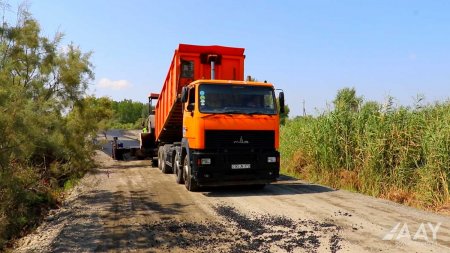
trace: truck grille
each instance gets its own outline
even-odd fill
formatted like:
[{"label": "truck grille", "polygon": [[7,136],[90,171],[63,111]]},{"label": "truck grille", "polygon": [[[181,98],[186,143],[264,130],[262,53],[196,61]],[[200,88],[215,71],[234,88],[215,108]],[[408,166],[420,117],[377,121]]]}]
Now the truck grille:
[{"label": "truck grille", "polygon": [[274,149],[275,141],[275,131],[257,130],[205,130],[205,148],[210,149],[246,149],[250,148],[259,149]]}]

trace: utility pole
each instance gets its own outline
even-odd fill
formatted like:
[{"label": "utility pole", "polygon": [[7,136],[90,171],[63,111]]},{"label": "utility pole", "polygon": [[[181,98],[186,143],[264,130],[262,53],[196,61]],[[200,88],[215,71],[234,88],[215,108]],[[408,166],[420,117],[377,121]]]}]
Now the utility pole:
[{"label": "utility pole", "polygon": [[305,104],[305,100],[304,98],[302,102],[303,106],[303,115],[305,118],[306,114]]}]

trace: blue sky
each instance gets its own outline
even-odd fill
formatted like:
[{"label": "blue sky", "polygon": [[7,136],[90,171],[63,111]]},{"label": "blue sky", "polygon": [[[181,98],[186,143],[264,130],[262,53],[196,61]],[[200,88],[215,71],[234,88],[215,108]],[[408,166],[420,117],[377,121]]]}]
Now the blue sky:
[{"label": "blue sky", "polygon": [[[80,0],[74,1],[36,0],[29,1],[31,14],[40,22],[44,34],[51,36],[58,31],[65,33],[64,45],[72,41],[86,51],[93,51],[92,62],[95,66],[95,78],[89,90],[99,96],[108,96],[116,100],[129,99],[145,102],[148,92],[159,92],[168,70],[174,50],[179,43],[244,47],[246,51],[245,75],[251,75],[262,81],[267,80],[285,91],[287,102],[291,109],[291,116],[302,114],[302,101],[305,100],[307,113],[315,114],[316,108],[323,111],[333,99],[338,89],[345,87],[353,87],[368,100],[383,102],[388,95],[395,97],[398,104],[412,105],[416,94],[424,94],[427,102],[444,101],[450,96],[450,1],[444,0],[425,1],[403,0],[365,0],[255,1],[198,1],[146,1]],[[13,11],[20,1],[9,1]]]}]

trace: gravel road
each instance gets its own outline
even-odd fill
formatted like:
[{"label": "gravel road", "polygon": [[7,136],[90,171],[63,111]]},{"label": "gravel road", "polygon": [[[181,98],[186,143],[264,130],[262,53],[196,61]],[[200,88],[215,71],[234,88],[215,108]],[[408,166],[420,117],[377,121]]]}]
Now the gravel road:
[{"label": "gravel road", "polygon": [[239,187],[213,188],[194,193],[175,183],[174,175],[163,174],[156,168],[151,168],[149,160],[137,161],[114,161],[106,153],[99,151],[95,155],[100,167],[84,177],[78,186],[74,188],[60,209],[51,211],[41,226],[29,235],[17,241],[14,252],[450,252],[450,218],[399,205],[391,202],[344,191],[306,183],[284,176],[277,182],[261,190]]}]

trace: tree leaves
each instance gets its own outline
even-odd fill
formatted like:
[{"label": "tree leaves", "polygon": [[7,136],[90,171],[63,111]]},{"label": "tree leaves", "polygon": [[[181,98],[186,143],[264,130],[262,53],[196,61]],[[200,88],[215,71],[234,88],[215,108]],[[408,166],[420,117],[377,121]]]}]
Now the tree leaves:
[{"label": "tree leaves", "polygon": [[[6,22],[0,27],[0,216],[6,225],[0,227],[0,250],[5,239],[20,231],[22,226],[35,219],[35,205],[40,205],[35,200],[50,201],[55,197],[54,190],[50,187],[57,187],[69,178],[81,175],[93,165],[91,158],[93,146],[88,137],[95,135],[99,128],[112,116],[111,101],[105,98],[97,99],[86,95],[87,86],[94,76],[90,59],[91,53],[83,53],[80,48],[73,44],[68,45],[63,51],[60,44],[62,35],[58,33],[53,40],[42,36],[39,23],[23,8],[16,24],[12,25]],[[51,185],[47,182],[57,182]]]}]

